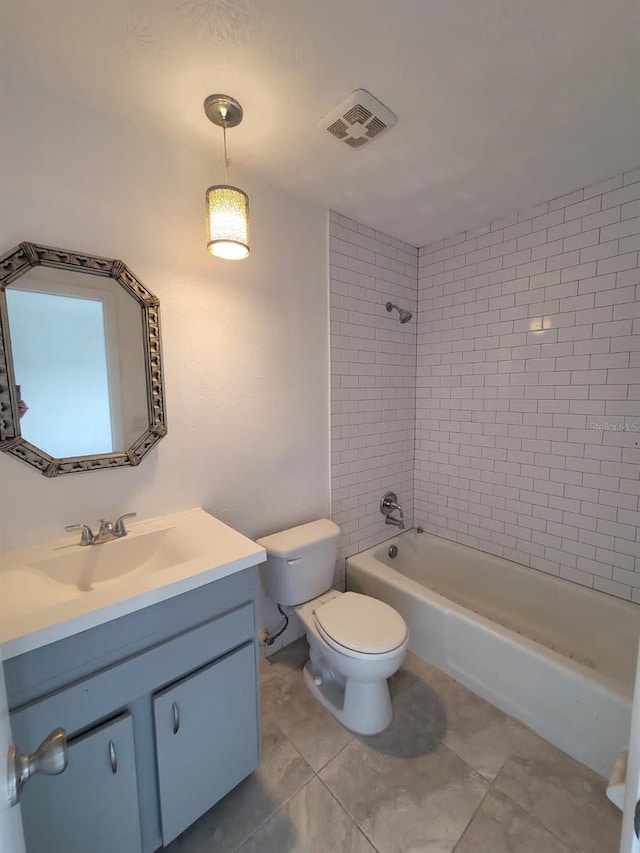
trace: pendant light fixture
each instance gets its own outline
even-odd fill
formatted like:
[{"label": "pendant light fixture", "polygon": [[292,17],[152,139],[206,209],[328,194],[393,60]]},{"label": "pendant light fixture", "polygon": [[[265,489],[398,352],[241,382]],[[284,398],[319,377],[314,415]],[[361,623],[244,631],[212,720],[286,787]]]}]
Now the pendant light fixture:
[{"label": "pendant light fixture", "polygon": [[209,120],[223,129],[224,156],[224,184],[210,186],[206,191],[207,250],[214,256],[230,260],[243,259],[249,255],[249,199],[245,192],[227,183],[227,172],[229,164],[227,155],[226,136],[227,128],[233,128],[241,122],[243,115],[242,107],[236,100],[227,95],[216,94],[208,96],[204,103],[204,109]]}]

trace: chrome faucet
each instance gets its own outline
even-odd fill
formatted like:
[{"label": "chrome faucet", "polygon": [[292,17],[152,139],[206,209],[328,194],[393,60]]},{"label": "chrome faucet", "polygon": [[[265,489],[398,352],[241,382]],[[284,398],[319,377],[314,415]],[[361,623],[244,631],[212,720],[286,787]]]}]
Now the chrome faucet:
[{"label": "chrome faucet", "polygon": [[[385,517],[385,523],[391,525],[404,529],[404,518],[402,506],[398,502],[397,494],[389,490],[382,498],[380,504],[380,511]],[[399,518],[392,517],[394,512],[398,512]]]},{"label": "chrome faucet", "polygon": [[80,546],[97,545],[115,539],[121,538],[127,535],[127,531],[124,524],[124,520],[130,518],[135,517],[138,513],[133,512],[122,515],[113,523],[105,519],[101,519],[98,533],[94,534],[92,530],[88,525],[80,523],[66,526],[65,529],[69,532],[76,530],[82,530],[79,544]]}]

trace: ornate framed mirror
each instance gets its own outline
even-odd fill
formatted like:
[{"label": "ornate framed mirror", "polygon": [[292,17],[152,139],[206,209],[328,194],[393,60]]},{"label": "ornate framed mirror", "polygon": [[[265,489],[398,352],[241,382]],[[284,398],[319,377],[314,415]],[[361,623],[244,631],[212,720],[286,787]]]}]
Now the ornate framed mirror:
[{"label": "ornate framed mirror", "polygon": [[159,301],[122,261],[24,242],[0,257],[0,449],[41,471],[46,476],[136,465],[167,432],[166,427],[159,318]]}]

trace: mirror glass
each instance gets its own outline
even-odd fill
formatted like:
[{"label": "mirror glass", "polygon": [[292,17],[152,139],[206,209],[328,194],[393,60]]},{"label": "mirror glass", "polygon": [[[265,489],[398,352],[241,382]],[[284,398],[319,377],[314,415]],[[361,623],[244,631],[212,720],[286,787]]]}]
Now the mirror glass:
[{"label": "mirror glass", "polygon": [[0,416],[0,447],[40,469],[48,476],[76,471],[136,464],[165,433],[159,333],[158,301],[122,262],[82,255],[24,243],[0,260]]},{"label": "mirror glass", "polygon": [[112,280],[84,273],[36,266],[6,289],[6,296],[21,435],[53,457],[72,457],[126,450],[147,426],[146,386],[140,305]]}]

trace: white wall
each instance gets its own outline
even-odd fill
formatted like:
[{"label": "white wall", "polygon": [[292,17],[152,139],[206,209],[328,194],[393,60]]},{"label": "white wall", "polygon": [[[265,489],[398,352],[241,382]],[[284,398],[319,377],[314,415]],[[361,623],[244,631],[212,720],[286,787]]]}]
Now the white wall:
[{"label": "white wall", "polygon": [[[402,505],[407,529],[413,526],[414,456],[418,250],[332,211],[330,218],[331,359],[332,381],[332,495],[333,519],[341,526],[336,581],[344,582],[344,558],[398,534],[398,528],[386,524],[378,506],[384,493],[393,489]],[[400,324],[397,311],[388,313],[384,307],[388,300],[414,312],[411,322]]]},{"label": "white wall", "polygon": [[207,186],[219,179],[218,147],[213,131],[211,160],[95,110],[85,103],[10,77],[2,95],[1,228],[4,250],[26,240],[123,259],[160,300],[169,434],[138,467],[65,476],[50,480],[12,458],[0,453],[2,547],[13,547],[60,535],[66,523],[94,521],[133,509],[145,517],[201,505],[251,538],[329,513],[328,417],[328,293],[326,211],[299,201],[234,170],[231,177],[250,193],[252,249],[249,259],[234,263],[212,258],[205,250],[204,195]]},{"label": "white wall", "polygon": [[640,169],[627,173],[425,247],[420,253],[415,521],[429,531],[617,596],[640,602]]}]

